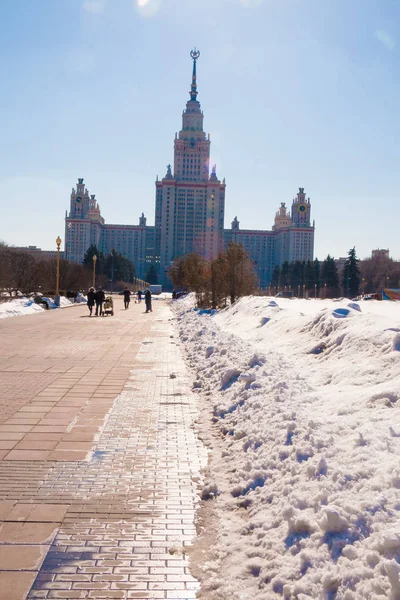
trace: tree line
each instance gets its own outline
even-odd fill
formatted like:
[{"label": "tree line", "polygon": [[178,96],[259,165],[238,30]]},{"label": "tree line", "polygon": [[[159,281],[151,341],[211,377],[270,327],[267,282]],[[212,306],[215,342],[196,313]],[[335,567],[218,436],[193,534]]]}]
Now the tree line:
[{"label": "tree line", "polygon": [[216,308],[226,306],[228,297],[232,304],[240,297],[254,293],[259,288],[253,262],[241,244],[231,241],[228,245],[226,251],[220,253],[216,259],[209,261],[194,253],[175,259],[169,270],[169,276],[175,288],[184,289],[195,293],[198,307],[209,307]]},{"label": "tree line", "polygon": [[[86,253],[83,264],[73,263],[60,257],[59,272],[59,288],[62,294],[73,294],[80,290],[86,290],[93,284],[93,254],[97,255],[96,272],[96,284],[107,288],[112,280],[114,290],[119,290],[133,283],[136,275],[134,264],[121,254],[114,252],[106,256],[98,251],[96,247],[92,245]],[[19,292],[26,294],[40,292],[45,295],[55,295],[57,259],[40,258],[28,252],[10,247],[0,241],[0,290],[6,291],[11,296]],[[154,279],[154,274],[152,270],[150,274]]]},{"label": "tree line", "polygon": [[[122,254],[113,250],[107,255],[98,250],[97,245],[91,245],[86,252],[83,261],[83,265],[89,268],[93,268],[93,256],[96,255],[96,272],[99,276],[103,275],[113,281],[123,281],[129,283],[133,283],[136,276],[136,271],[134,263]],[[157,272],[154,265],[150,265],[145,276],[145,281],[150,284],[158,284]]]},{"label": "tree line", "polygon": [[335,259],[328,254],[325,260],[321,263],[317,258],[313,261],[304,261],[284,262],[281,267],[277,266],[273,270],[270,287],[278,291],[291,290],[295,296],[334,297],[341,295],[354,296],[358,295],[360,290],[360,276],[359,261],[357,258],[355,248],[349,250],[348,256],[345,262],[341,276],[339,275]]},{"label": "tree line", "polygon": [[[14,249],[0,243],[0,289],[6,291],[10,296],[20,292],[24,294],[39,292],[45,295],[54,295],[55,289],[57,263],[56,259],[40,259],[27,252]],[[60,263],[59,288],[65,293],[82,289],[87,289],[91,281],[91,273],[82,265],[73,263],[61,258]]]},{"label": "tree line", "polygon": [[98,249],[95,245],[91,245],[86,252],[83,261],[83,265],[89,269],[93,269],[93,256],[97,256],[96,265],[96,274],[101,280],[103,275],[108,281],[116,282],[117,281],[123,281],[132,284],[136,276],[135,264],[122,254],[113,250],[108,254],[106,255],[100,251]]},{"label": "tree line", "polygon": [[383,255],[362,260],[358,260],[355,248],[352,248],[339,271],[334,258],[329,255],[321,263],[317,258],[313,261],[296,261],[291,263],[285,262],[281,267],[275,266],[272,275],[270,286],[270,293],[287,290],[292,290],[293,294],[301,296],[332,297],[344,296],[353,297],[363,294],[380,292],[384,287],[395,288],[400,288],[400,262]]}]

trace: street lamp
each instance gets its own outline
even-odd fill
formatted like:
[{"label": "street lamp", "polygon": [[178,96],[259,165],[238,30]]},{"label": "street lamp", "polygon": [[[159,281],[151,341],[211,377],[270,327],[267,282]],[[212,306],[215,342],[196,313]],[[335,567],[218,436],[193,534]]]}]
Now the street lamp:
[{"label": "street lamp", "polygon": [[115,252],[113,248],[111,251],[111,296],[113,292],[114,274],[114,254]]},{"label": "street lamp", "polygon": [[306,288],[305,284],[303,284],[303,298],[305,298],[305,288]]},{"label": "street lamp", "polygon": [[92,258],[93,262],[93,273],[92,282],[92,286],[95,287],[96,269],[97,256],[95,255],[94,254]]},{"label": "street lamp", "polygon": [[325,281],[324,286],[324,299],[326,299],[327,289],[327,284]]},{"label": "street lamp", "polygon": [[314,297],[316,300],[317,294],[317,285],[315,282],[314,287]]},{"label": "street lamp", "polygon": [[59,287],[60,265],[60,248],[62,241],[60,237],[58,236],[56,240],[57,248],[57,252],[56,273],[56,286],[55,297],[54,301],[57,307],[61,306],[60,305],[60,298]]},{"label": "street lamp", "polygon": [[299,299],[300,297],[300,283],[298,286],[297,295]]},{"label": "street lamp", "polygon": [[362,294],[364,297],[365,293],[365,278],[362,278]]},{"label": "street lamp", "polygon": [[386,288],[390,287],[389,286],[389,282],[388,284],[389,280],[389,276],[387,276],[386,279]]}]

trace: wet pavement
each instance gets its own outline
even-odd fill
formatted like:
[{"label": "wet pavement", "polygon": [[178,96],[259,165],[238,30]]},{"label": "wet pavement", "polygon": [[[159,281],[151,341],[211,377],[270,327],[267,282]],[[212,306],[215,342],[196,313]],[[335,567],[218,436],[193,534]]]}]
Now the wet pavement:
[{"label": "wet pavement", "polygon": [[144,305],[131,304],[129,311],[123,311],[121,299],[116,298],[115,317],[88,318],[86,306],[0,321],[0,523],[0,599],[17,600],[42,598],[79,599],[84,598],[195,599],[198,582],[191,576],[186,551],[195,533],[194,522],[201,468],[206,462],[206,451],[194,434],[193,422],[197,414],[196,399],[175,338],[168,303],[162,300],[153,302],[153,313],[144,314]]}]

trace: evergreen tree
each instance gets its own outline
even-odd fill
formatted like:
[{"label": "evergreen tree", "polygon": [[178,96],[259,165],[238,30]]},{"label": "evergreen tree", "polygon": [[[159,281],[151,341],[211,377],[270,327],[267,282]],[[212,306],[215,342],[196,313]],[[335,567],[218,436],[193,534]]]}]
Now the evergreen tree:
[{"label": "evergreen tree", "polygon": [[353,297],[359,295],[360,281],[360,271],[358,265],[358,260],[356,254],[355,247],[354,247],[348,251],[348,257],[344,265],[342,277],[342,283],[344,294],[348,297]]},{"label": "evergreen tree", "polygon": [[271,287],[278,287],[280,275],[280,269],[279,265],[275,265],[272,273],[271,280]]},{"label": "evergreen tree", "polygon": [[306,286],[306,289],[311,290],[309,289],[314,289],[315,280],[314,282],[314,280],[315,274],[313,262],[312,264],[311,261],[307,261],[305,265],[304,272],[304,282]]},{"label": "evergreen tree", "polygon": [[304,281],[304,277],[305,263],[300,261],[295,261],[290,264],[289,273],[289,282],[295,295],[298,294],[303,287]]},{"label": "evergreen tree", "polygon": [[147,271],[146,277],[146,281],[150,284],[157,284],[158,282],[157,272],[156,269],[155,265],[151,265]]},{"label": "evergreen tree", "polygon": [[320,289],[320,276],[321,268],[319,260],[316,258],[313,263],[314,273],[314,282],[317,286],[317,297],[319,297]]},{"label": "evergreen tree", "polygon": [[289,264],[286,260],[282,265],[280,272],[279,283],[280,288],[284,287],[289,285]]},{"label": "evergreen tree", "polygon": [[96,245],[92,244],[88,249],[85,254],[82,264],[91,270],[93,267],[93,256],[96,255],[97,257],[96,267],[96,271],[99,275],[104,273],[104,254],[97,249]]},{"label": "evergreen tree", "polygon": [[331,297],[339,296],[339,282],[336,265],[333,257],[328,254],[327,258],[324,260],[321,271],[321,282],[325,289],[325,293]]},{"label": "evergreen tree", "polygon": [[120,281],[132,283],[136,274],[133,262],[120,253],[115,252],[113,249],[110,254],[105,257],[103,274],[110,278],[112,282]]}]

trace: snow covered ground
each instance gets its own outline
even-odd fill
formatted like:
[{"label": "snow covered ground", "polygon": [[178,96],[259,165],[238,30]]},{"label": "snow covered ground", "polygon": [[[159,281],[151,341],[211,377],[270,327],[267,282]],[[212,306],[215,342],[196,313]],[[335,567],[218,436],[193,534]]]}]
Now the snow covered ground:
[{"label": "snow covered ground", "polygon": [[[0,319],[17,316],[21,316],[43,312],[44,309],[42,305],[37,304],[28,298],[24,297],[0,303]],[[60,306],[63,308],[71,306],[72,302],[64,297],[60,297]]]},{"label": "snow covered ground", "polygon": [[400,599],[400,303],[369,301],[362,302],[276,299],[260,297],[244,298],[231,307],[212,316],[193,310],[193,297],[188,297],[173,304],[179,332],[188,361],[194,373],[194,386],[213,412],[214,432],[209,441],[212,449],[204,494],[206,515],[218,520],[218,531],[209,532],[205,521],[204,535],[207,550],[203,554],[201,598],[205,600],[247,600],[262,599],[307,600]]}]

